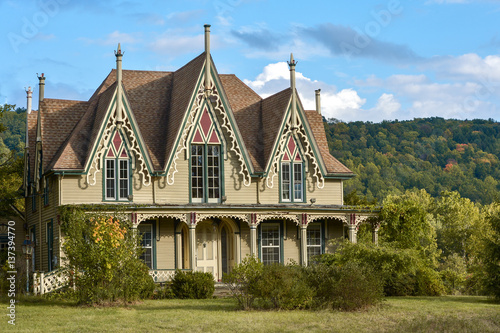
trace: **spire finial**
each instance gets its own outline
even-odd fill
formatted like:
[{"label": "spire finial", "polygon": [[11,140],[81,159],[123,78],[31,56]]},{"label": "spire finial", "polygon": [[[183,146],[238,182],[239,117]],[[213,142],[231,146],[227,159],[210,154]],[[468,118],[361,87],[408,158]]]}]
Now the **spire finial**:
[{"label": "spire finial", "polygon": [[290,70],[294,69],[294,67],[295,67],[297,63],[294,59],[293,57],[293,53],[291,53],[290,57],[290,61],[287,62],[290,68]]},{"label": "spire finial", "polygon": [[118,45],[116,52],[115,50],[115,56],[122,56],[123,54],[121,50],[121,46],[119,42]]},{"label": "spire finial", "polygon": [[116,97],[117,101],[116,106],[116,124],[118,128],[123,124],[122,109],[122,57],[123,53],[122,52],[120,43],[119,42],[116,52],[115,50],[116,62],[116,72],[117,92]]},{"label": "spire finial", "polygon": [[211,93],[210,86],[210,70],[211,72],[210,65],[210,27],[209,23],[204,25],[205,31],[204,29],[205,43],[205,76],[204,83],[205,93],[206,97],[210,97]]},{"label": "spire finial", "polygon": [[288,63],[290,70],[290,87],[292,91],[292,103],[291,110],[292,108],[291,117],[291,129],[293,133],[295,133],[297,129],[297,120],[296,99],[296,86],[295,71],[295,67],[297,63],[294,59],[293,57],[293,53],[292,52],[290,56],[290,60]]}]

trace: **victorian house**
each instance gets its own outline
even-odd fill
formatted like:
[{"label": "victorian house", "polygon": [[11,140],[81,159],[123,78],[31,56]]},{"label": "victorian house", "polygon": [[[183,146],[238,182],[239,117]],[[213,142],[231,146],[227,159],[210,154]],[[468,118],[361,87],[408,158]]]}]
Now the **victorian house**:
[{"label": "victorian house", "polygon": [[[290,58],[290,87],[263,99],[234,75],[218,73],[210,52],[210,25],[205,25],[205,51],[175,72],[122,70],[122,52],[119,44],[116,53],[116,65],[88,101],[80,101],[44,98],[45,75],[39,77],[39,108],[28,115],[25,176],[26,218],[28,234],[35,243],[34,270],[51,271],[60,264],[62,234],[59,226],[58,207],[66,205],[120,205],[143,238],[144,260],[157,280],[163,279],[176,269],[189,269],[211,272],[217,280],[248,255],[258,256],[265,264],[296,262],[306,266],[310,257],[332,250],[330,240],[341,237],[356,241],[356,230],[360,223],[369,221],[370,213],[343,206],[343,182],[353,177],[353,173],[329,153],[321,112],[319,89],[316,93],[316,110],[305,110],[295,88],[295,60]],[[374,241],[378,229],[374,224]]]}]

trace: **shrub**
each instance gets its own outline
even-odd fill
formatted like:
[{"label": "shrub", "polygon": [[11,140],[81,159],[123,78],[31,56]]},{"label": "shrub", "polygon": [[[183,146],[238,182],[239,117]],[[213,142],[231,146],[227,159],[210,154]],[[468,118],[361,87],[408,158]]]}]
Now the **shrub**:
[{"label": "shrub", "polygon": [[236,265],[229,274],[224,274],[222,280],[229,288],[233,297],[237,300],[239,307],[243,309],[248,309],[252,308],[255,298],[259,294],[258,287],[259,289],[258,282],[261,280],[264,267],[262,263],[256,258],[252,256],[248,256],[243,259],[241,263]]},{"label": "shrub", "polygon": [[74,280],[76,288],[76,297],[79,303],[88,304],[114,302],[121,300],[126,302],[150,296],[154,288],[154,283],[148,272],[148,268],[139,257],[141,249],[138,245],[139,238],[132,232],[128,221],[114,216],[84,213],[81,209],[72,207],[61,212],[62,228],[65,234],[65,239],[63,245],[63,250],[66,256],[67,270]]},{"label": "shrub", "polygon": [[330,265],[323,263],[317,263],[304,268],[305,276],[309,285],[314,289],[314,295],[311,306],[313,308],[332,308],[333,291],[337,281],[336,270],[337,270],[336,266]]},{"label": "shrub", "polygon": [[378,304],[383,300],[383,285],[378,275],[369,267],[364,267],[359,264],[354,262],[350,262],[343,266],[338,268],[336,272],[336,283],[332,287],[332,308],[346,311],[352,311],[361,309]]},{"label": "shrub", "polygon": [[262,308],[269,308],[282,310],[297,309],[305,308],[311,305],[314,293],[313,287],[308,284],[303,269],[297,265],[289,265],[285,266],[277,264],[264,266],[261,277],[257,282],[256,290]]},{"label": "shrub", "polygon": [[[342,266],[351,262],[355,262],[374,271],[379,273],[383,282],[384,292],[387,296],[426,295],[426,291],[434,295],[439,291],[444,291],[441,279],[434,277],[438,276],[430,272],[430,264],[422,258],[416,250],[393,248],[387,245],[359,244],[353,244],[349,242],[345,242],[339,245],[335,253],[322,255],[318,258],[318,262],[334,266]],[[432,286],[426,286],[419,280],[424,280],[428,283],[432,283]]]},{"label": "shrub", "polygon": [[202,299],[211,298],[215,289],[215,284],[213,275],[209,273],[186,271],[177,270],[172,281],[172,291],[176,298],[187,299]]},{"label": "shrub", "polygon": [[152,296],[152,299],[171,299],[175,298],[175,296],[172,290],[172,286],[171,282],[166,284],[162,286],[158,285],[155,285],[155,289]]}]

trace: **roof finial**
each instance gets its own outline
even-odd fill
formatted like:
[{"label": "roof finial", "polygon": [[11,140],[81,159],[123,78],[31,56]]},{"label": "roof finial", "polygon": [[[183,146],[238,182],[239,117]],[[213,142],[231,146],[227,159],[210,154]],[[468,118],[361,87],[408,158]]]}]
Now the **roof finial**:
[{"label": "roof finial", "polygon": [[205,78],[204,83],[205,93],[207,97],[209,97],[211,93],[210,88],[210,27],[209,23],[204,25],[205,31],[205,52],[206,56],[205,67]]},{"label": "roof finial", "polygon": [[115,50],[116,62],[116,71],[117,91],[116,96],[117,100],[116,107],[116,123],[119,128],[122,124],[123,123],[122,114],[122,58],[123,54],[121,50],[121,46],[119,42],[118,45],[116,52]]},{"label": "roof finial", "polygon": [[294,133],[297,129],[297,120],[296,99],[296,92],[295,71],[295,67],[297,63],[294,59],[293,57],[293,53],[291,53],[290,60],[288,63],[290,70],[290,83],[292,92],[291,119],[291,129]]},{"label": "roof finial", "polygon": [[33,92],[31,87],[28,87],[27,91],[25,87],[25,89],[27,96],[27,102],[26,121],[26,127],[25,144],[25,148],[28,148],[29,144],[28,133],[28,116],[31,112],[32,106],[32,92]]}]

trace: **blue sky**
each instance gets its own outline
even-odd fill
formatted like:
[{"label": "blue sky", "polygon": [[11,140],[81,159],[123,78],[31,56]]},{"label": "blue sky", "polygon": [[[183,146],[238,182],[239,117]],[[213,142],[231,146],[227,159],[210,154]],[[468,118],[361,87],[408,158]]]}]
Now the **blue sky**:
[{"label": "blue sky", "polygon": [[500,1],[466,0],[303,1],[230,0],[152,1],[0,0],[2,23],[0,27],[0,102],[26,106],[25,86],[35,87],[33,109],[37,108],[37,73],[46,73],[45,97],[52,98],[87,100],[115,65],[114,51],[119,41],[124,52],[123,69],[172,71],[179,68],[203,51],[203,24],[211,24],[212,55],[219,73],[234,73],[264,98],[289,86],[289,73],[286,63],[292,51],[297,62],[297,87],[306,109],[314,109],[314,89],[322,88],[322,112],[325,117],[351,121],[366,121],[399,120],[433,116],[462,119],[500,119]]}]

